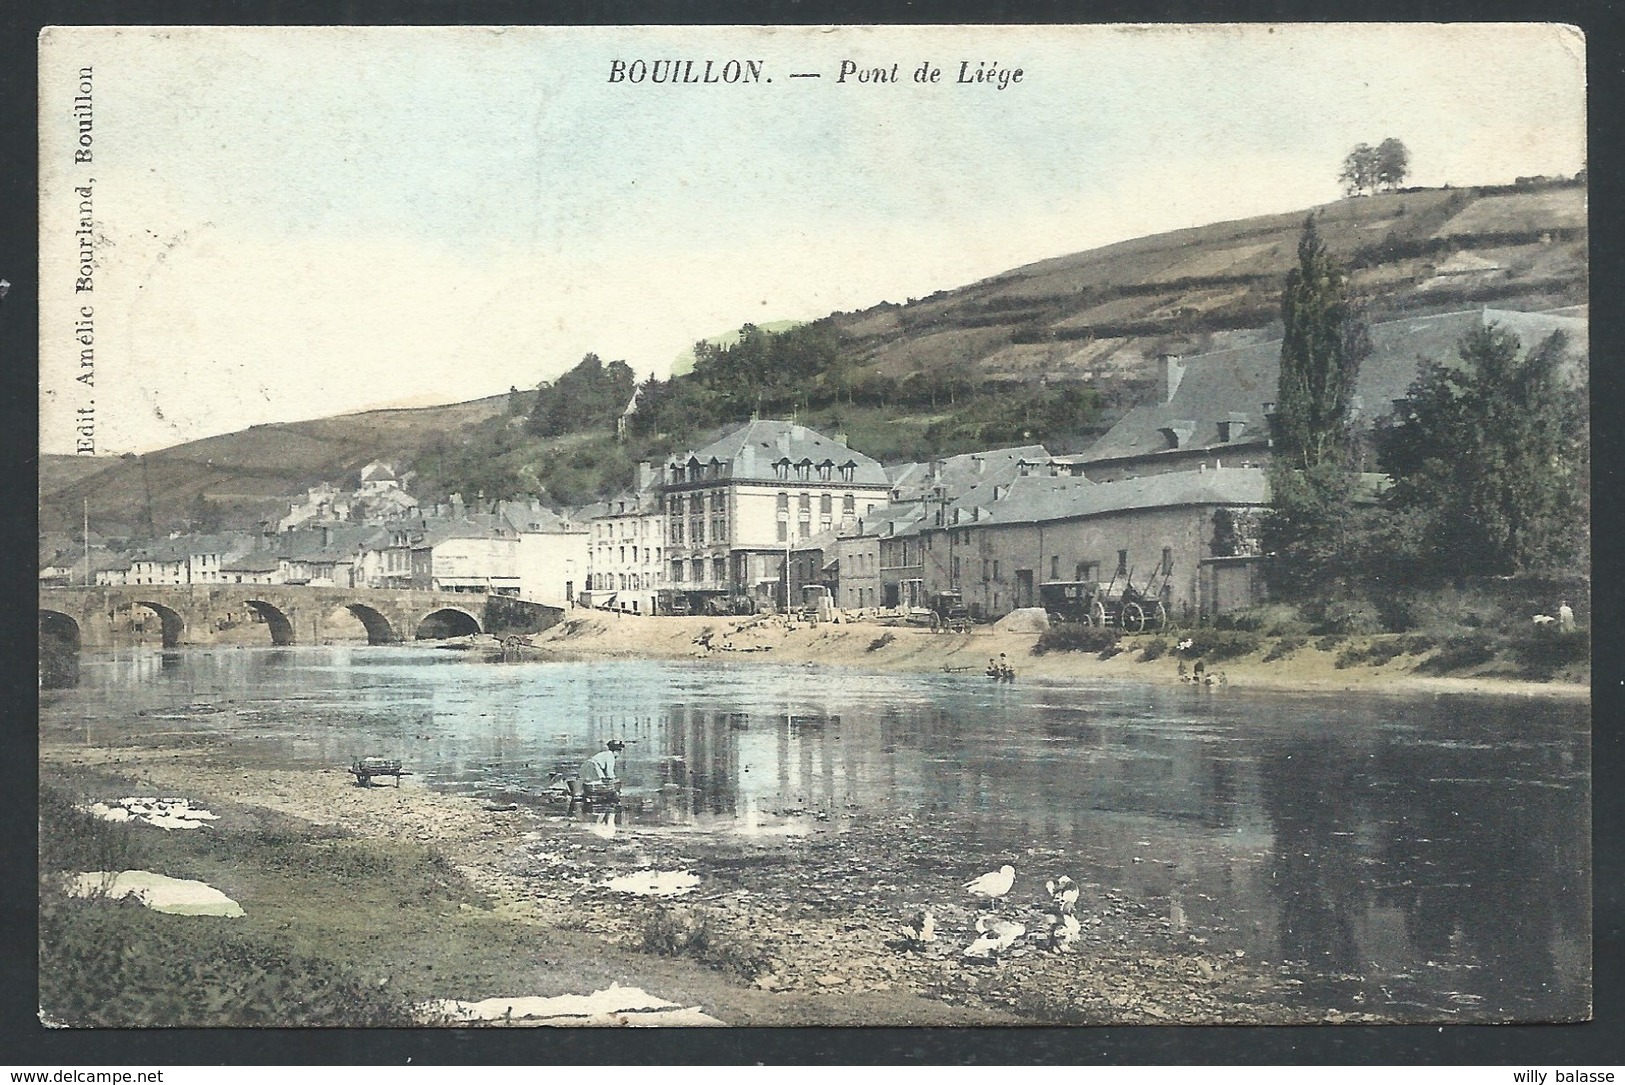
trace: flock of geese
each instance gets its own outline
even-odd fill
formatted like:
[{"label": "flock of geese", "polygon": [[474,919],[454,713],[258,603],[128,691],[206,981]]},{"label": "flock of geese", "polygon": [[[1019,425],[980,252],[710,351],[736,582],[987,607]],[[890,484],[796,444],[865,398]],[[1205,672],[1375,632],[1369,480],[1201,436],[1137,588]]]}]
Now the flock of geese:
[{"label": "flock of geese", "polygon": [[[1034,937],[1052,951],[1068,952],[1081,936],[1081,926],[1075,912],[1081,890],[1070,876],[1044,882],[1049,899],[1043,914],[1044,929],[1034,933]],[[1027,924],[993,914],[978,914],[975,924],[976,938],[961,951],[964,958],[994,960],[1028,934]],[[963,885],[965,892],[996,909],[1013,887],[1016,872],[1012,865],[1005,864],[998,870],[981,875]],[[916,947],[937,941],[934,916],[929,910],[920,910],[907,918],[902,931],[907,943]]]}]

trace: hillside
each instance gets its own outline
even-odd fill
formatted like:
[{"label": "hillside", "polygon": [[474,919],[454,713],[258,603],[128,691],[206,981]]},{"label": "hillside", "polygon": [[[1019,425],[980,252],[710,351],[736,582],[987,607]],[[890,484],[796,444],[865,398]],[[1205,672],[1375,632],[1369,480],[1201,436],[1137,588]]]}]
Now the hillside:
[{"label": "hillside", "polygon": [[[1009,440],[1044,440],[1056,451],[1075,451],[1145,396],[1158,353],[1192,354],[1243,344],[1269,334],[1307,210],[1154,235],[1045,260],[929,297],[831,317],[840,333],[839,388],[820,375],[792,407],[807,424],[847,431],[854,445],[884,460],[966,451],[987,437],[987,419],[1002,408]],[[500,396],[445,407],[377,411],[254,428],[120,461],[41,465],[41,529],[71,531],[88,496],[94,528],[108,534],[160,532],[204,509],[238,526],[281,511],[281,499],[323,479],[337,482],[377,457],[420,472],[422,499],[453,489],[495,497],[544,485],[560,500],[583,500],[632,476],[631,460],[692,437],[663,424],[664,433],[619,446],[607,432],[535,439],[520,424],[530,405]],[[1489,304],[1516,309],[1552,308],[1586,302],[1586,190],[1580,183],[1543,183],[1517,187],[1412,191],[1343,200],[1314,209],[1326,244],[1349,265],[1375,320]],[[1090,416],[1062,430],[1034,404],[1061,403],[1056,386],[1098,393]],[[730,418],[747,418],[752,405],[739,399]],[[726,420],[682,416],[693,427]],[[959,391],[924,391],[927,383]]]},{"label": "hillside", "polygon": [[40,479],[41,531],[73,530],[80,522],[84,500],[88,498],[93,529],[115,536],[161,533],[191,514],[201,496],[235,525],[284,513],[284,498],[323,480],[340,481],[376,458],[406,466],[426,450],[507,411],[507,395],[438,407],[371,411],[306,421],[267,425],[187,443],[137,457],[81,459],[59,456],[43,458]]},{"label": "hillside", "polygon": [[[871,372],[899,381],[947,366],[986,380],[1136,381],[1160,352],[1191,354],[1238,344],[1276,320],[1281,282],[1296,257],[1296,242],[1307,212],[1299,211],[1159,234],[1027,265],[971,285],[900,305],[883,305],[837,317],[841,330]],[[1417,190],[1340,201],[1313,209],[1328,247],[1352,268],[1355,286],[1369,298],[1372,319],[1446,311],[1480,303],[1539,310],[1586,301],[1586,191],[1577,183],[1522,188]]]}]

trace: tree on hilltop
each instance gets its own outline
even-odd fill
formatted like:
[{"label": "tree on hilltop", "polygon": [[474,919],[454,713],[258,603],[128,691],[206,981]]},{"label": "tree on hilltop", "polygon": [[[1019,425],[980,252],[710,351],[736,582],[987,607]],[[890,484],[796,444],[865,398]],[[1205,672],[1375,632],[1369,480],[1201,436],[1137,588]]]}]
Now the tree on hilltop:
[{"label": "tree on hilltop", "polygon": [[1363,142],[1357,145],[1344,160],[1338,179],[1347,196],[1356,196],[1397,189],[1409,174],[1409,160],[1408,151],[1403,142],[1390,136],[1375,147]]},{"label": "tree on hilltop", "polygon": [[1382,141],[1375,150],[1375,183],[1385,190],[1394,191],[1403,183],[1409,172],[1409,157],[1407,148],[1399,139],[1391,137]]}]

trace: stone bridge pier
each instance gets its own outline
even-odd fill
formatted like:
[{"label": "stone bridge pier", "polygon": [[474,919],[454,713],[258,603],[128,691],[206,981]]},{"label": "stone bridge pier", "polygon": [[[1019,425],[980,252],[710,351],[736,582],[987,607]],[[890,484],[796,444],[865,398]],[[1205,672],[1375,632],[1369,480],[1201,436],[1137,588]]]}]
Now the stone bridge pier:
[{"label": "stone bridge pier", "polygon": [[508,598],[497,599],[479,594],[406,590],[268,585],[132,586],[42,589],[39,600],[41,633],[87,649],[111,648],[125,643],[120,630],[137,607],[157,615],[164,647],[214,643],[221,631],[258,619],[266,625],[272,645],[321,644],[330,616],[346,610],[364,626],[369,644],[391,644],[427,636],[458,636],[489,631],[540,631],[562,619],[562,609]]}]

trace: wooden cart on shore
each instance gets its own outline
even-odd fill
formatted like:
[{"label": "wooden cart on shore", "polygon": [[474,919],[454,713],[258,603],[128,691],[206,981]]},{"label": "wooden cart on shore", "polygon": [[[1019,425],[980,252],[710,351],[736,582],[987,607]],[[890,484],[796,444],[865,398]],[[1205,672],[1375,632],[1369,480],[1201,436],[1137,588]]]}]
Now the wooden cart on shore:
[{"label": "wooden cart on shore", "polygon": [[1040,600],[1054,623],[1070,622],[1105,628],[1118,628],[1133,634],[1152,628],[1161,631],[1169,627],[1169,615],[1161,594],[1170,573],[1165,569],[1160,569],[1152,574],[1143,588],[1134,587],[1131,570],[1124,574],[1121,588],[1116,574],[1105,586],[1096,581],[1054,582],[1040,585]]},{"label": "wooden cart on shore", "polygon": [[405,775],[412,775],[411,771],[403,769],[401,760],[395,759],[388,759],[380,757],[363,757],[355,759],[348,771],[355,775],[359,786],[370,787],[372,778],[378,776],[394,776],[396,787],[400,787],[400,778]]}]

